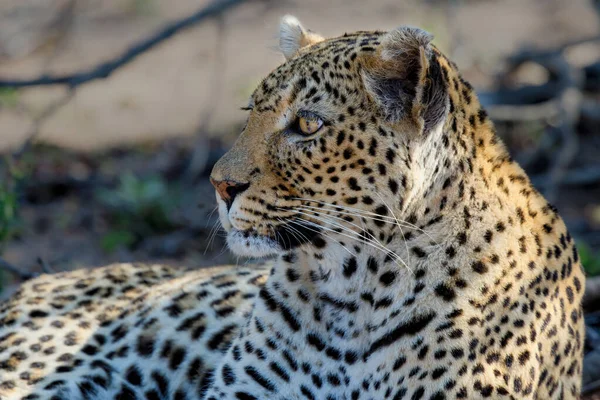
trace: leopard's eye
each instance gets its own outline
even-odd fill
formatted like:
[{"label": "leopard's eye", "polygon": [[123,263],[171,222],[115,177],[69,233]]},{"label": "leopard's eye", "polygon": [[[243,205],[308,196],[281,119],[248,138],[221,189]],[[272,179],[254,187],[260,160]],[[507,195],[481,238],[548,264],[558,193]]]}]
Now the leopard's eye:
[{"label": "leopard's eye", "polygon": [[305,112],[298,115],[297,120],[299,133],[306,135],[310,135],[314,134],[322,128],[323,124],[323,120],[314,114]]}]

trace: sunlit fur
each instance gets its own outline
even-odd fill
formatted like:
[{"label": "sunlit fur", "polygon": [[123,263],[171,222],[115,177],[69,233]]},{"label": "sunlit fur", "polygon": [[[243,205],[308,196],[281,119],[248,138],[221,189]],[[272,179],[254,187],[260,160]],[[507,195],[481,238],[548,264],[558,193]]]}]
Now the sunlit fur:
[{"label": "sunlit fur", "polygon": [[[470,85],[462,79],[456,67],[430,43],[432,36],[419,29],[402,27],[390,32],[358,32],[327,40],[304,29],[294,17],[282,20],[280,44],[286,61],[264,79],[252,95],[247,124],[233,148],[215,165],[211,178],[218,188],[225,181],[239,186],[235,196],[221,190],[218,209],[229,247],[237,254],[255,257],[274,256],[274,261],[247,268],[227,268],[185,272],[162,266],[123,265],[36,278],[0,307],[0,397],[11,399],[205,399],[352,399],[577,399],[580,390],[584,327],[581,305],[584,278],[575,245],[556,209],[535,190],[523,170],[510,158]],[[296,116],[308,112],[318,116],[324,125],[311,136],[298,131]]]},{"label": "sunlit fur", "polygon": [[[242,331],[240,342],[260,343],[265,337],[284,335],[286,349],[304,349],[298,359],[323,361],[319,374],[338,373],[340,364],[306,343],[306,335],[316,331],[323,342],[343,352],[353,348],[364,360],[357,366],[343,364],[344,387],[316,387],[309,375],[286,382],[262,370],[263,375],[277,384],[277,393],[301,397],[302,381],[316,398],[351,398],[355,382],[370,382],[357,391],[367,398],[465,398],[496,397],[548,399],[577,397],[580,385],[583,331],[580,303],[584,279],[571,238],[555,209],[531,186],[525,173],[509,156],[470,85],[462,79],[455,66],[430,44],[431,35],[414,28],[401,28],[388,34],[364,32],[308,44],[298,42],[292,57],[265,79],[252,96],[253,109],[236,145],[215,166],[212,178],[251,183],[248,189],[237,197],[231,211],[221,213],[233,252],[248,256],[280,255],[272,276],[264,289],[266,301],[257,303],[253,319],[271,327],[258,330],[252,323]],[[262,398],[278,398],[252,379],[229,386],[217,376],[217,386],[209,393],[227,397],[238,391]],[[290,128],[297,113],[307,111],[321,116],[326,125],[314,135],[302,136]],[[300,323],[299,332],[287,332],[285,315],[276,320],[270,299],[281,300]],[[229,353],[222,368],[244,377],[244,364]],[[385,337],[414,324],[416,333],[392,340]],[[289,39],[305,29],[294,27],[284,46],[295,49]],[[397,372],[393,366],[400,356],[407,365]],[[299,276],[297,281],[285,276],[290,270]],[[267,359],[281,361],[278,350]],[[384,380],[386,384],[374,389],[373,384]]]}]

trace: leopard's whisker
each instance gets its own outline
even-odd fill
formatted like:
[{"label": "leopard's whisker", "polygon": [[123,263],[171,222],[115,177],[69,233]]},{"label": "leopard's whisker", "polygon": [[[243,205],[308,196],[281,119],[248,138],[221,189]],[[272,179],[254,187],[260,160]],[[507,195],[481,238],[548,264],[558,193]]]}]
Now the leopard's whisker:
[{"label": "leopard's whisker", "polygon": [[[371,234],[372,239],[366,238],[362,236],[358,233],[341,224],[334,221],[328,220],[328,216],[322,215],[320,216],[324,222],[328,222],[334,226],[338,228],[346,231],[358,237],[350,237],[354,240],[358,240],[370,245],[374,246],[378,246],[379,250],[384,250],[388,253],[393,253],[398,259],[402,260],[401,257],[394,252],[388,249],[375,238]],[[342,233],[332,230],[340,235]],[[305,213],[301,214],[309,215]],[[358,227],[355,223],[354,225]],[[343,235],[348,237],[348,235]],[[408,266],[405,264],[406,268]]]},{"label": "leopard's whisker", "polygon": [[214,213],[218,210],[218,206],[217,204],[209,214],[208,213],[207,220],[211,220],[210,219]]},{"label": "leopard's whisker", "polygon": [[304,234],[294,227],[292,226],[288,226],[282,218],[278,218],[278,219],[283,225],[284,229],[289,229],[293,230],[293,232],[289,232],[294,235],[295,238],[300,239],[300,241],[310,242],[310,239],[305,236]]},{"label": "leopard's whisker", "polygon": [[[406,221],[396,219],[392,217],[383,216],[379,214],[359,209],[352,207],[337,205],[316,200],[307,199],[303,198],[296,198],[294,199],[305,201],[315,202],[325,206],[347,210],[347,213],[336,209],[335,211],[341,214],[350,215],[352,216],[384,222],[390,222],[401,225],[403,227],[410,228],[423,233],[428,236],[431,240],[435,241],[427,231],[417,226]],[[308,205],[303,205],[306,207],[312,207]],[[313,207],[313,208],[317,209],[321,208]]]},{"label": "leopard's whisker", "polygon": [[[360,236],[358,233],[352,230],[331,220],[327,221],[327,217],[321,216],[325,222],[328,222],[340,229],[347,231],[358,237],[351,236],[342,232],[338,232],[334,230],[315,223],[311,221],[309,221],[323,229],[325,229],[332,232],[349,238],[355,240],[359,240],[372,247],[381,251],[383,251],[387,254],[392,254],[396,259],[401,261],[404,266],[410,271],[412,272],[412,270],[400,256],[394,252],[388,249],[381,244],[377,242],[373,244],[373,241]],[[305,213],[301,211],[296,212],[309,217],[313,217],[309,214]]]},{"label": "leopard's whisker", "polygon": [[217,219],[213,225],[209,234],[209,239],[206,246],[203,254],[206,255],[207,251],[211,247],[213,242],[221,228],[221,224],[219,219]]},{"label": "leopard's whisker", "polygon": [[[322,206],[330,207],[336,209],[337,213],[341,211],[339,210],[343,210],[354,213],[361,216],[372,216],[381,220],[386,220],[390,221],[397,222],[395,218],[378,214],[370,211],[363,210],[358,208],[329,203],[318,200],[316,200],[305,198],[293,198],[301,201],[306,201],[320,204]],[[415,225],[406,221],[399,220],[397,221],[407,226],[419,230],[423,229]]]},{"label": "leopard's whisker", "polygon": [[224,254],[228,249],[227,245],[228,244],[224,243],[221,250],[218,254],[213,257],[213,258],[217,258]]},{"label": "leopard's whisker", "polygon": [[375,193],[380,199],[385,206],[392,215],[396,221],[404,242],[406,248],[406,252],[408,261],[408,263],[411,263],[410,256],[410,252],[408,247],[408,243],[406,242],[406,238],[402,229],[402,227],[391,208],[379,193],[375,192]]},{"label": "leopard's whisker", "polygon": [[285,243],[285,239],[281,233],[276,231],[275,232],[276,237],[280,239],[282,243]]},{"label": "leopard's whisker", "polygon": [[[385,223],[393,224],[397,223],[390,217],[383,218],[383,216],[376,217],[361,215],[355,212],[351,212],[342,210],[325,210],[329,212],[334,212],[341,215],[346,215],[354,217],[360,219],[378,221]],[[315,210],[322,210],[323,208],[316,207],[307,205],[302,206]],[[405,227],[413,229],[413,228],[406,225],[402,225]]]},{"label": "leopard's whisker", "polygon": [[392,221],[396,223],[400,223],[405,226],[408,227],[425,232],[424,230],[416,225],[406,221],[398,219],[398,218],[381,215],[377,213],[353,207],[341,205],[338,205],[321,201],[299,198],[301,200],[316,202],[324,206],[341,209],[346,211],[355,213],[361,216],[371,216],[375,218],[379,218],[381,220],[385,220]]},{"label": "leopard's whisker", "polygon": [[[350,254],[355,257],[357,256],[339,241],[324,233],[319,229],[323,229],[323,227],[311,221],[305,220],[301,218],[296,217],[296,221],[290,221],[290,223],[295,223],[299,225],[316,233],[323,234],[327,238],[336,242]],[[318,229],[311,228],[313,227],[318,228]]]},{"label": "leopard's whisker", "polygon": [[[285,237],[280,232],[276,232],[277,236],[281,238],[282,241],[285,242]],[[290,234],[296,239],[298,239],[298,238],[293,232],[289,231],[286,232]],[[289,242],[287,243],[291,245],[291,241],[287,241]],[[284,229],[286,229],[286,227],[284,224]]]},{"label": "leopard's whisker", "polygon": [[[322,212],[310,209],[307,210],[304,206],[300,207],[295,207],[295,209],[303,209],[307,211],[309,211],[315,214],[316,216],[321,217],[326,217],[333,218],[356,227],[360,229],[364,234],[369,235],[372,240],[383,247],[385,247],[375,236],[364,229],[364,224],[362,227],[358,225],[355,223],[345,220],[345,219],[338,216],[330,215],[322,213]],[[408,245],[407,247],[407,253],[408,251]]]},{"label": "leopard's whisker", "polygon": [[[412,274],[412,270],[402,259],[402,258],[392,251],[389,250],[384,247],[378,247],[373,243],[368,241],[361,238],[361,239],[356,238],[344,233],[338,232],[330,228],[324,227],[314,222],[310,221],[301,218],[297,218],[307,223],[309,223],[320,228],[334,233],[340,235],[347,237],[354,240],[359,240],[368,245],[376,249],[384,252],[393,256],[393,260],[399,267],[403,266],[398,263],[398,259]],[[331,240],[331,236],[326,236],[329,237]],[[341,245],[339,241],[337,242]]]},{"label": "leopard's whisker", "polygon": [[[360,238],[355,238],[353,239],[362,241],[367,244],[373,244],[379,246],[380,250],[385,249],[387,253],[393,253],[398,259],[402,261],[405,267],[412,271],[408,266],[408,264],[403,261],[401,257],[394,252],[390,250],[373,235],[354,223],[347,221],[340,217],[323,214],[316,211],[311,211],[326,222],[328,217],[334,218],[344,222],[352,225],[358,228],[370,237],[365,237],[354,231],[342,225],[342,224],[329,221],[331,224],[339,228],[356,234]],[[407,247],[407,255],[408,253],[408,245]]]}]

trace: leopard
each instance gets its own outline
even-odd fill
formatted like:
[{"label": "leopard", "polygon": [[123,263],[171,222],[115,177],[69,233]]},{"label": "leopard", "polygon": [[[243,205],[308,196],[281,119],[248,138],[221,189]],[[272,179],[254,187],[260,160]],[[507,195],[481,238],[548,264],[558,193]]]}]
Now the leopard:
[{"label": "leopard", "polygon": [[285,16],[280,23],[279,46],[285,60],[258,85],[247,104],[247,122],[233,146],[215,165],[210,176],[227,245],[234,254],[256,259],[254,264],[196,269],[132,263],[41,276],[24,283],[16,294],[0,306],[0,398],[21,400],[96,399],[200,400],[241,399],[373,400],[378,399],[576,399],[580,396],[584,333],[582,298],[586,281],[574,240],[557,211],[532,184],[526,173],[511,157],[473,89],[454,64],[432,42],[432,35],[418,28],[403,26],[390,31],[359,31],[328,39],[306,28],[293,16]]}]

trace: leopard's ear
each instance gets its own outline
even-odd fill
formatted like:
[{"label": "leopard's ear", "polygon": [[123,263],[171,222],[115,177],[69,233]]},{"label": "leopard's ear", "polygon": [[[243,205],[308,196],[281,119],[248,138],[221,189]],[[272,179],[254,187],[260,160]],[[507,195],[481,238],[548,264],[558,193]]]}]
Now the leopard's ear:
[{"label": "leopard's ear", "polygon": [[309,31],[304,28],[296,17],[290,15],[286,15],[281,20],[280,25],[279,46],[281,51],[287,60],[291,59],[301,48],[323,41],[323,37],[315,33]]},{"label": "leopard's ear", "polygon": [[446,114],[447,90],[437,55],[430,43],[434,39],[432,35],[420,29],[411,27],[401,27],[385,34],[377,51],[365,59],[363,71],[363,78],[366,88],[390,122],[410,121],[415,123],[419,132],[427,132],[440,123]]}]

